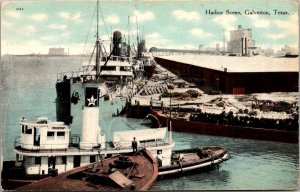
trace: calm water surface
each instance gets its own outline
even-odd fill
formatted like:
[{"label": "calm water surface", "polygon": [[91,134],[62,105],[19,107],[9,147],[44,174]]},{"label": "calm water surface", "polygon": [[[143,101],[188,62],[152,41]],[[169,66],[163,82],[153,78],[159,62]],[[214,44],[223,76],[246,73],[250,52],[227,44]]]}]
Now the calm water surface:
[{"label": "calm water surface", "polygon": [[[176,149],[181,149],[209,145],[214,145],[223,146],[229,149],[231,155],[231,159],[221,165],[220,169],[205,173],[190,175],[174,179],[167,179],[158,181],[152,190],[275,190],[294,189],[298,187],[299,167],[299,150],[298,145],[274,142],[218,137],[174,132],[173,137],[176,143]],[[18,121],[24,116],[28,119],[34,119],[41,116],[48,116],[51,120],[56,120],[55,109],[55,89],[56,75],[58,72],[71,71],[76,71],[80,66],[82,59],[74,57],[62,58],[64,57],[53,57],[49,58],[41,57],[2,57],[1,76],[3,90],[1,91],[2,143],[2,154],[4,160],[10,160],[14,159],[13,147],[15,137],[19,136],[20,132]],[[141,129],[146,127],[142,119],[112,118],[110,108],[123,105],[121,101],[114,103],[106,102],[102,107],[102,115],[100,118],[100,127],[106,132],[107,138],[111,138],[113,131],[136,129]],[[82,133],[77,125],[72,125],[72,133],[79,134]]]}]

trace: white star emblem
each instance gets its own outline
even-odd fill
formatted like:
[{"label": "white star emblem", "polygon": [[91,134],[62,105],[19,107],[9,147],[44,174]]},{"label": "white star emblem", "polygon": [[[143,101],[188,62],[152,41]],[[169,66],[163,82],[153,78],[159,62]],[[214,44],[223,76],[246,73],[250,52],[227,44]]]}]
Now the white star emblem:
[{"label": "white star emblem", "polygon": [[88,102],[88,106],[92,106],[91,105],[95,106],[96,104],[94,103],[98,100],[94,98],[93,95],[92,95],[90,99],[87,99],[89,103]]}]

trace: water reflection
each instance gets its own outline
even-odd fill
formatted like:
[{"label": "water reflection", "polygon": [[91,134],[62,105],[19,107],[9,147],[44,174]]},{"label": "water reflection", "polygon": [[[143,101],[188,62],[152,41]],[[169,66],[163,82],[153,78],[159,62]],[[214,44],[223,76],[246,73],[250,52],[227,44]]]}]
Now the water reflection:
[{"label": "water reflection", "polygon": [[182,189],[186,190],[205,189],[217,189],[216,186],[225,186],[229,183],[230,179],[230,172],[226,170],[222,170],[221,167],[219,170],[215,170],[207,172],[189,175],[178,178],[171,178],[158,180],[153,189],[151,190],[175,190]]}]

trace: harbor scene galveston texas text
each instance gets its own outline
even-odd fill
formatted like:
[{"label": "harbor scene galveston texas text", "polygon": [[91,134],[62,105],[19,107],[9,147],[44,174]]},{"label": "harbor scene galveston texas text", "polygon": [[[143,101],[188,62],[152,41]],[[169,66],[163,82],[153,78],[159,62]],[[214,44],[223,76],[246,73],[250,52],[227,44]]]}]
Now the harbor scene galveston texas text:
[{"label": "harbor scene galveston texas text", "polygon": [[290,0],[286,1],[265,0],[261,1],[221,1],[46,1],[34,2],[20,1],[1,1],[1,187],[5,190],[91,190],[151,190],[155,191],[174,190],[295,190],[299,188],[299,95],[298,90],[299,78],[299,37],[298,2]]}]

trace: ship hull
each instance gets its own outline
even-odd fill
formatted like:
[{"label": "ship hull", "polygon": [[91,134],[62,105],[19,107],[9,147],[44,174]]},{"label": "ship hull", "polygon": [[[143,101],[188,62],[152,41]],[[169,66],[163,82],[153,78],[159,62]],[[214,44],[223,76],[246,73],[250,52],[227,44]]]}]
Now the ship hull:
[{"label": "ship hull", "polygon": [[145,75],[147,78],[151,78],[153,75],[155,71],[156,67],[156,65],[148,65],[150,66],[146,65],[144,67],[144,71]]},{"label": "ship hull", "polygon": [[[64,122],[66,124],[72,124],[72,127],[76,127],[76,129],[81,127],[81,116],[82,108],[85,104],[83,84],[81,83],[75,83],[69,82],[72,80],[67,80],[67,82],[58,82],[56,85],[56,96],[57,94],[56,103],[56,120]],[[99,114],[101,119],[100,123],[104,124],[104,128],[108,128],[108,126],[114,117],[119,115],[124,108],[126,104],[126,98],[132,94],[127,94],[114,91],[109,92],[109,91],[104,90],[108,88],[103,88],[102,89],[100,85],[99,92]],[[123,88],[127,93],[127,90],[131,90],[130,86],[125,85]],[[125,95],[124,97],[120,95]]]},{"label": "ship hull", "polygon": [[15,161],[4,161],[3,164],[3,168],[1,174],[1,184],[3,189],[8,190],[13,190],[20,187],[24,186],[42,179],[48,177],[48,175],[29,175],[25,174],[25,170],[21,167],[16,167],[15,165]]},{"label": "ship hull", "polygon": [[[193,133],[207,135],[230,137],[249,139],[260,140],[272,141],[290,143],[299,143],[299,133],[296,131],[288,131],[272,129],[247,127],[241,126],[226,125],[211,123],[207,123],[195,121],[190,121],[182,119],[176,119],[172,118],[172,129],[173,131]],[[150,113],[158,118],[162,126],[166,126],[167,118],[157,111],[151,110]]]}]

